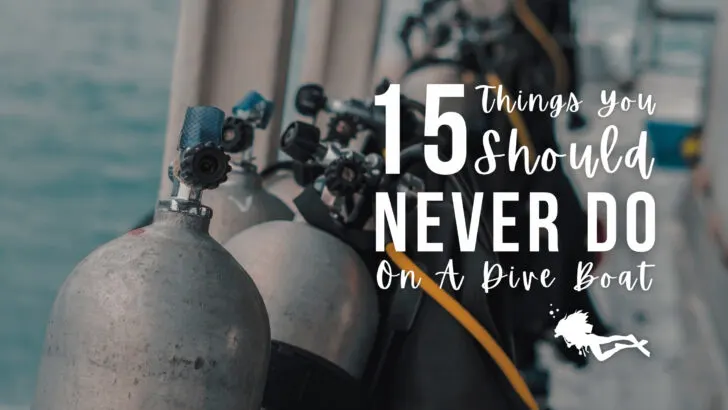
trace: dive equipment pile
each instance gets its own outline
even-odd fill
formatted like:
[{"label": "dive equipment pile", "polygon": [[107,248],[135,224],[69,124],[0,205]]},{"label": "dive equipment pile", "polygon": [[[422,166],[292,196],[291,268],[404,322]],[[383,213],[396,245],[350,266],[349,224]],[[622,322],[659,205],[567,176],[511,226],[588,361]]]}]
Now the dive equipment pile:
[{"label": "dive equipment pile", "polygon": [[[434,283],[432,275],[450,261],[465,278],[482,275],[482,261],[511,260],[493,251],[488,218],[480,218],[475,252],[462,252],[456,244],[452,202],[419,205],[415,197],[422,192],[459,192],[471,213],[476,193],[499,191],[527,192],[538,185],[571,198],[573,189],[564,175],[529,177],[514,173],[485,178],[475,174],[471,157],[463,171],[451,176],[434,175],[424,164],[424,145],[436,143],[442,153],[452,149],[444,128],[436,138],[424,138],[424,104],[407,97],[399,98],[401,175],[385,175],[385,112],[372,98],[386,92],[392,84],[384,78],[368,99],[333,99],[319,84],[303,84],[295,96],[295,110],[312,121],[293,121],[280,136],[280,150],[291,158],[259,173],[251,153],[256,131],[267,128],[274,106],[259,93],[250,92],[232,108],[230,117],[215,107],[190,107],[180,136],[179,156],[169,168],[174,187],[170,198],[159,202],[152,218],[120,238],[100,247],[81,262],[61,288],[50,320],[34,409],[216,409],[425,410],[481,408],[534,410],[542,407],[521,374],[536,369],[535,359],[519,357],[545,335],[547,327],[539,318],[522,327],[522,296],[506,288],[485,294],[475,280],[458,289]],[[551,95],[564,94],[574,87],[573,73],[560,45],[550,33],[555,25],[542,22],[523,0],[516,0],[503,16],[490,20],[474,18],[457,0],[425,0],[420,14],[406,17],[400,36],[411,64],[407,74],[445,64],[485,85]],[[417,244],[416,219],[421,205],[441,220],[428,234],[445,244],[443,253],[399,252],[388,242],[385,252],[376,252],[374,228],[376,195],[387,195],[394,204],[404,201],[410,243]],[[553,121],[516,112],[482,115],[471,122],[491,128],[517,128],[520,145],[527,147],[531,157],[554,143]],[[385,264],[411,274],[422,286],[378,288],[376,276]],[[280,176],[297,187],[284,199],[264,190],[264,181]],[[593,310],[588,300],[576,300],[561,287],[539,298]],[[514,265],[559,263],[567,269],[580,254],[575,250],[552,261],[515,259]],[[416,57],[409,39],[417,29],[424,33],[430,49]],[[584,226],[567,226],[577,238]],[[325,126],[316,126],[321,115],[326,116]],[[584,212],[574,204],[571,216]],[[522,205],[512,210],[523,217]],[[482,128],[467,131],[482,136]],[[355,140],[364,148],[353,149]]]}]

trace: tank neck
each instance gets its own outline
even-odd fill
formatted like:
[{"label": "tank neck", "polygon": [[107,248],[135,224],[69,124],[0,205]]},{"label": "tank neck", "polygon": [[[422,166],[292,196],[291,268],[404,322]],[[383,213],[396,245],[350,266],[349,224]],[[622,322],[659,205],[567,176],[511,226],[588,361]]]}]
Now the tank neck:
[{"label": "tank neck", "polygon": [[231,162],[230,165],[232,169],[228,176],[229,181],[242,184],[246,189],[262,188],[262,179],[258,173],[257,166],[250,162],[244,161],[242,162]]},{"label": "tank neck", "polygon": [[196,201],[192,201],[174,198],[159,201],[155,210],[154,223],[177,226],[199,232],[208,232],[213,210]]}]

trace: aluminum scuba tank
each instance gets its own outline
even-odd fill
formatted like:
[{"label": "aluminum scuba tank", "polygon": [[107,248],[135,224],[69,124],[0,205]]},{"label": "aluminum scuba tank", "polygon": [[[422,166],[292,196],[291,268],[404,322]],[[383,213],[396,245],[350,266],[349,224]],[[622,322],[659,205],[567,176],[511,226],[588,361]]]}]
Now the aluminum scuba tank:
[{"label": "aluminum scuba tank", "polygon": [[263,188],[262,178],[258,173],[257,167],[253,164],[251,155],[255,129],[265,129],[270,121],[273,109],[273,103],[264,99],[259,93],[253,91],[249,93],[232,108],[233,116],[226,119],[223,129],[222,147],[230,155],[240,157],[230,162],[232,170],[227,180],[216,189],[205,196],[204,204],[216,210],[210,224],[210,235],[219,242],[223,243],[236,234],[253,225],[272,220],[293,220],[294,214],[290,207]]},{"label": "aluminum scuba tank", "polygon": [[282,201],[293,212],[294,216],[298,214],[297,209],[294,203],[294,199],[302,192],[303,187],[298,184],[295,179],[294,170],[290,169],[279,169],[262,176],[264,189]]},{"label": "aluminum scuba tank", "polygon": [[[295,408],[348,409],[361,403],[352,403],[376,336],[379,317],[377,293],[370,272],[355,250],[335,236],[301,221],[272,221],[251,227],[230,239],[225,246],[248,271],[263,295],[270,317],[272,342],[271,365],[264,406],[268,410]],[[283,138],[283,150],[296,160],[300,153],[327,152],[319,142],[319,130],[311,124],[295,122],[305,127],[289,127]],[[289,147],[291,132],[299,150]],[[331,153],[327,160],[336,160]]]},{"label": "aluminum scuba tank", "polygon": [[153,224],[130,232],[98,248],[77,265],[58,293],[49,322],[33,410],[75,409],[80,410],[199,410],[260,409],[270,356],[270,330],[264,302],[250,277],[228,252],[208,235],[212,210],[199,202],[202,190],[214,188],[226,178],[229,157],[219,148],[224,113],[215,107],[192,107],[187,111],[180,138],[179,155],[170,170],[175,183],[171,197],[158,203]]}]

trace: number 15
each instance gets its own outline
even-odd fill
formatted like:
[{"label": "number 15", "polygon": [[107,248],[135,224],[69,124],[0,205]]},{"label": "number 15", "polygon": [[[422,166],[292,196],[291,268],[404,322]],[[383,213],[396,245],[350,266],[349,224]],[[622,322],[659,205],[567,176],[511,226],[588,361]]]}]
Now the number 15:
[{"label": "number 15", "polygon": [[[467,157],[467,128],[465,120],[458,112],[447,112],[440,114],[440,98],[464,98],[464,84],[427,84],[426,93],[424,137],[437,137],[440,127],[447,126],[452,130],[452,157],[446,161],[440,160],[437,146],[432,144],[425,144],[424,149],[425,162],[430,170],[439,175],[451,175],[460,171],[465,164]],[[385,170],[387,174],[400,174],[400,126],[401,94],[399,84],[391,84],[386,92],[375,96],[374,102],[376,106],[385,106],[385,144],[387,155],[385,161]]]}]

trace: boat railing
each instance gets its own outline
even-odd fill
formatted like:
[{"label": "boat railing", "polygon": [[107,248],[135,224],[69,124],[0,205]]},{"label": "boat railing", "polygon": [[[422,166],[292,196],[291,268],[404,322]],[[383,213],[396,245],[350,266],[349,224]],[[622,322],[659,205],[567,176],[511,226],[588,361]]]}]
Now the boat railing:
[{"label": "boat railing", "polygon": [[632,39],[632,57],[635,63],[635,73],[638,75],[647,70],[657,70],[666,68],[665,64],[660,58],[660,29],[666,24],[688,24],[700,26],[709,30],[707,35],[708,41],[701,48],[701,74],[708,74],[704,71],[710,66],[709,62],[711,58],[712,43],[714,36],[712,32],[716,22],[716,11],[713,7],[693,5],[689,6],[670,4],[657,0],[641,0],[638,6],[636,35]]}]

